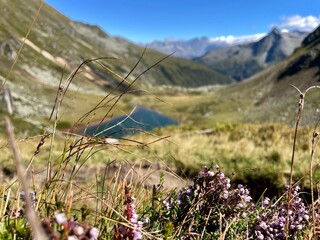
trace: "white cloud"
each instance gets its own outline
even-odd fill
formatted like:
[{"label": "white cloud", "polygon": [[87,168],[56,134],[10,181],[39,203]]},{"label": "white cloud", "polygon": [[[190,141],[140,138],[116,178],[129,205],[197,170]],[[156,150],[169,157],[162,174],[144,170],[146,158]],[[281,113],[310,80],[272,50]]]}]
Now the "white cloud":
[{"label": "white cloud", "polygon": [[238,44],[252,42],[256,41],[260,39],[266,35],[265,33],[258,33],[258,34],[239,36],[227,35],[229,36],[222,36],[211,38],[210,39],[211,42],[218,42],[230,44]]},{"label": "white cloud", "polygon": [[296,15],[292,15],[294,16],[290,16],[284,17],[282,18],[282,22],[280,25],[281,28],[292,30],[312,31],[313,30],[320,24],[320,17],[316,17],[311,15],[303,17],[304,16]]}]

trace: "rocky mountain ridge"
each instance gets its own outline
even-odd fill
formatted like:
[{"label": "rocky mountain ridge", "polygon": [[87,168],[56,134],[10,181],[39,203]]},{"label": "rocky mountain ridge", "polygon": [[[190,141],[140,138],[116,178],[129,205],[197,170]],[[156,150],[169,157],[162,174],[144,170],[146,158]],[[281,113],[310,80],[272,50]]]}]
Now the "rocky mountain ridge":
[{"label": "rocky mountain ridge", "polygon": [[185,58],[191,59],[199,57],[212,50],[226,47],[235,45],[248,43],[256,41],[262,37],[263,37],[263,33],[250,36],[234,37],[233,36],[221,37],[214,38],[204,37],[195,38],[188,40],[181,40],[169,39],[162,41],[153,41],[147,45],[148,47],[161,52],[168,54],[174,53],[175,56]]},{"label": "rocky mountain ridge", "polygon": [[190,40],[185,41],[183,40],[171,40],[157,41],[153,41],[150,43],[148,43],[148,47],[155,50],[168,54],[174,53],[175,56],[179,57],[192,59],[193,58],[201,56],[207,52],[213,49],[218,48],[222,48],[227,46],[229,45],[225,42],[219,41],[212,42],[208,37],[203,37],[199,38],[195,38]]},{"label": "rocky mountain ridge", "polygon": [[291,32],[282,32],[275,27],[270,33],[258,41],[250,43],[237,45],[219,49],[215,49],[194,60],[216,70],[225,75],[229,76],[238,81],[245,79],[266,68],[283,60],[293,52],[295,48],[299,47],[302,41],[307,34],[306,32],[301,32],[297,31]]},{"label": "rocky mountain ridge", "polygon": [[[294,51],[291,55],[284,60],[270,67],[235,85],[230,86],[225,89],[230,95],[239,93],[246,98],[250,99],[251,104],[247,104],[248,109],[245,114],[246,121],[253,121],[282,122],[294,126],[296,118],[297,105],[300,97],[299,92],[291,86],[295,86],[303,92],[312,86],[320,86],[320,26],[303,39],[301,46]],[[306,94],[302,123],[313,126],[320,119],[319,96],[320,90],[316,88]]]}]

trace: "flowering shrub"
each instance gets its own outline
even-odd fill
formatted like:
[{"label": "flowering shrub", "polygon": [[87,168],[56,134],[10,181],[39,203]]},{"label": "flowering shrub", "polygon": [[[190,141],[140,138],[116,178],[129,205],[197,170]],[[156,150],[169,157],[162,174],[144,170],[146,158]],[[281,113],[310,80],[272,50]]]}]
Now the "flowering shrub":
[{"label": "flowering shrub", "polygon": [[[262,198],[261,203],[253,204],[249,190],[240,184],[236,187],[232,187],[230,181],[221,171],[219,166],[215,166],[215,173],[204,166],[192,185],[187,186],[176,193],[171,194],[167,200],[162,200],[162,209],[158,210],[158,214],[159,225],[165,228],[169,226],[174,234],[174,239],[192,239],[196,238],[209,239],[258,239],[277,240],[286,239],[285,225],[289,214],[289,239],[302,239],[303,233],[307,230],[309,222],[309,212],[299,193],[299,187],[293,188],[292,199],[289,205],[289,213],[288,211],[288,191],[273,204],[268,197]],[[168,230],[164,229],[164,233]]]},{"label": "flowering shrub", "polygon": [[275,239],[276,240],[285,239],[286,235],[285,230],[285,226],[287,219],[287,215],[289,215],[289,236],[293,239],[298,239],[298,237],[301,237],[302,230],[308,226],[309,217],[309,213],[303,201],[299,196],[300,187],[296,186],[293,190],[293,198],[289,206],[289,212],[288,209],[288,198],[287,200],[288,193],[286,192],[283,197],[273,204],[271,204],[269,198],[264,198],[261,204],[261,210],[254,223],[251,229],[252,229],[250,233],[251,238],[260,240],[264,239],[271,240]]},{"label": "flowering shrub", "polygon": [[133,204],[134,198],[131,196],[129,188],[125,185],[125,202],[126,210],[124,211],[125,217],[126,215],[128,222],[133,226],[121,225],[115,229],[117,229],[115,233],[114,239],[117,240],[127,239],[130,240],[141,240],[142,238],[141,227],[142,229],[142,222],[138,220],[138,216],[135,209],[135,205]]},{"label": "flowering shrub", "polygon": [[176,227],[181,229],[181,232],[186,232],[193,235],[204,233],[211,237],[216,237],[226,230],[229,223],[236,219],[245,219],[248,213],[254,206],[251,202],[251,197],[248,189],[241,185],[239,185],[235,188],[231,188],[230,179],[223,174],[218,166],[215,167],[216,172],[211,171],[205,166],[199,175],[195,180],[193,185],[190,185],[180,190],[175,198],[171,199],[170,213],[171,219]]}]

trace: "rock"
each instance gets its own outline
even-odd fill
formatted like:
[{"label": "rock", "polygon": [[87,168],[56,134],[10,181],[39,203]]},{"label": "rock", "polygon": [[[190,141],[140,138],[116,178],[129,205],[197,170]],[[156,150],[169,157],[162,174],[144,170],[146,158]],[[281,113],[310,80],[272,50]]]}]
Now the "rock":
[{"label": "rock", "polygon": [[1,93],[0,98],[2,100],[2,104],[0,105],[4,105],[4,107],[9,114],[12,115],[14,112],[14,105],[12,95],[10,89],[7,87],[5,87],[3,92]]},{"label": "rock", "polygon": [[17,54],[17,53],[15,49],[15,45],[17,45],[17,44],[13,39],[9,40],[0,44],[0,54],[4,56],[9,60],[14,60],[16,58]]}]

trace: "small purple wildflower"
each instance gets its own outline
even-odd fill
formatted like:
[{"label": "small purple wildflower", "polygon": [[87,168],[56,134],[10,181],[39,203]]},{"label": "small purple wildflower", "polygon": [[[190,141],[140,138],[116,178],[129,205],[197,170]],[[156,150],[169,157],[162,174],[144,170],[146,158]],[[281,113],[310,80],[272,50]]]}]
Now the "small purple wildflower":
[{"label": "small purple wildflower", "polygon": [[89,236],[90,240],[93,240],[98,238],[99,236],[99,230],[96,228],[91,228],[89,232]]},{"label": "small purple wildflower", "polygon": [[59,213],[55,214],[55,220],[56,220],[58,224],[62,224],[67,222],[67,218],[65,214],[63,213]]},{"label": "small purple wildflower", "polygon": [[261,206],[262,204],[262,209],[263,209],[269,205],[270,201],[271,200],[267,197],[266,196],[263,200]]},{"label": "small purple wildflower", "polygon": [[[35,207],[36,205],[36,192],[33,191],[29,193],[30,198],[32,206]],[[20,198],[25,205],[26,202],[26,193],[23,191],[21,191],[19,195],[20,195]]]},{"label": "small purple wildflower", "polygon": [[99,230],[96,228],[90,228],[86,226],[86,224],[75,221],[73,217],[67,218],[65,214],[63,213],[57,213],[54,217],[50,218],[45,218],[42,222],[42,226],[46,233],[50,240],[51,239],[66,239],[65,236],[67,236],[67,239],[85,239],[94,240],[98,239],[99,235]]},{"label": "small purple wildflower", "polygon": [[162,202],[164,206],[167,210],[170,210],[170,202],[169,204],[166,200],[162,200],[164,201]]},{"label": "small purple wildflower", "polygon": [[130,194],[130,190],[126,185],[125,188],[125,197],[126,197],[125,201],[126,209],[124,212],[125,216],[126,214],[127,219],[132,225],[132,227],[128,227],[122,224],[119,228],[119,237],[115,239],[127,239],[140,240],[142,239],[142,235],[141,231],[143,223],[140,221],[138,221],[138,216],[135,209],[135,205],[133,204],[134,198]]}]

